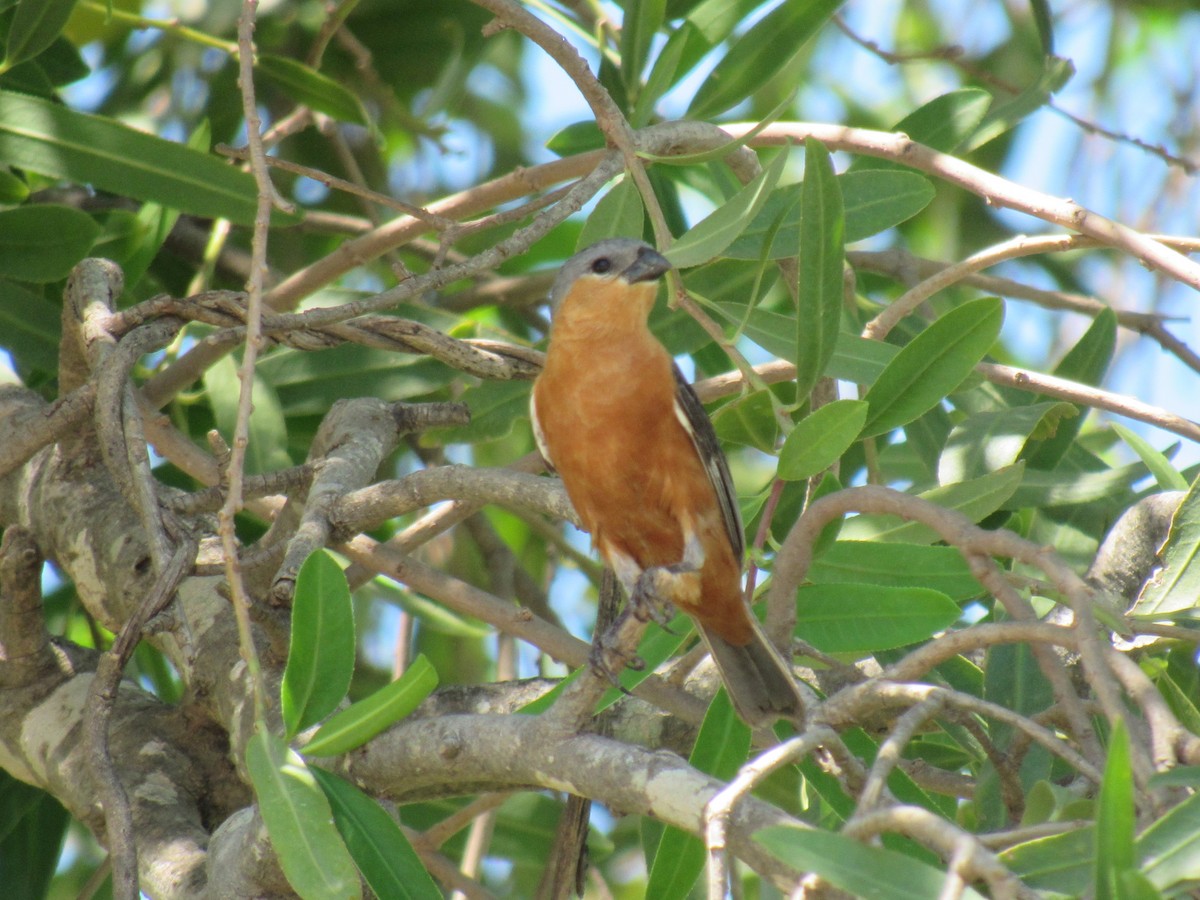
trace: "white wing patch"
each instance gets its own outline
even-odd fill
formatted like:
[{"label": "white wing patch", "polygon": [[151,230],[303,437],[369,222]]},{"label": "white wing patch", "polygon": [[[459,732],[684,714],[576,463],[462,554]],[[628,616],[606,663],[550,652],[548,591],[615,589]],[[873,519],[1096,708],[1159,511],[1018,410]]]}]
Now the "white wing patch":
[{"label": "white wing patch", "polygon": [[553,462],[550,456],[544,433],[540,425],[536,405],[535,391],[530,393],[530,409],[532,430],[536,445],[543,458],[549,467],[553,470]]}]

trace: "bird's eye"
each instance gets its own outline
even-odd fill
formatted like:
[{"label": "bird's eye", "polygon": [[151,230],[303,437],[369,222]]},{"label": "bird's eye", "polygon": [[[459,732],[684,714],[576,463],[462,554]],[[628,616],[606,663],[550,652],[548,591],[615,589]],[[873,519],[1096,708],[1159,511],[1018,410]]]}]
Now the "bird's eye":
[{"label": "bird's eye", "polygon": [[612,263],[610,259],[606,257],[602,257],[592,262],[591,271],[597,274],[603,274],[610,270],[612,266]]}]

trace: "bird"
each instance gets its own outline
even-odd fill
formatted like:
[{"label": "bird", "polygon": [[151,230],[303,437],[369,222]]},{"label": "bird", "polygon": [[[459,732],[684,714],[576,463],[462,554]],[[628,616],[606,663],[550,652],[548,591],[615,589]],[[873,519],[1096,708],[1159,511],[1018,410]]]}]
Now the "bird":
[{"label": "bird", "polygon": [[712,425],[700,401],[665,347],[649,331],[648,320],[662,277],[672,268],[668,259],[641,240],[614,238],[594,243],[565,261],[550,289],[551,324],[544,368],[533,385],[530,408],[534,437],[545,462],[560,477],[584,530],[590,533],[593,546],[631,597],[645,573],[672,604],[690,617],[711,654],[737,714],[754,728],[782,719],[803,720],[803,696],[789,666],[766,637],[742,594],[743,529],[733,482]]}]

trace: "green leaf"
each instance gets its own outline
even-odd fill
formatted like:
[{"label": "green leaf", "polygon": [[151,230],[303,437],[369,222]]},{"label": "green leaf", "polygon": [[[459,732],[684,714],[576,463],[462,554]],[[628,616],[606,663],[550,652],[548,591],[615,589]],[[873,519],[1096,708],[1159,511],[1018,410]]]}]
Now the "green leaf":
[{"label": "green leaf", "polygon": [[1134,795],[1128,735],[1123,720],[1117,719],[1114,723],[1108,746],[1108,754],[1098,800],[1095,836],[1095,897],[1099,900],[1116,900],[1125,896],[1120,883],[1121,873],[1134,867],[1135,850],[1134,845],[1135,820]]},{"label": "green leaf", "polygon": [[772,77],[787,67],[801,51],[806,41],[819,30],[841,4],[842,0],[809,0],[784,3],[774,9],[733,42],[696,93],[685,115],[691,119],[708,119],[727,110],[758,90]]},{"label": "green leaf", "polygon": [[712,417],[715,432],[722,441],[753,447],[765,453],[774,453],[779,430],[779,426],[774,414],[770,390],[762,390],[734,399],[716,410]]},{"label": "green leaf", "polygon": [[246,763],[262,817],[283,871],[292,887],[305,900],[336,900],[361,897],[360,881],[353,861],[333,822],[329,802],[301,757],[276,736],[259,729],[251,738],[246,749]]},{"label": "green leaf", "polygon": [[866,417],[868,405],[863,401],[845,399],[832,402],[818,409],[799,422],[788,435],[779,453],[778,476],[786,480],[799,480],[811,477],[836,462],[857,438]]},{"label": "green leaf", "polygon": [[797,591],[797,635],[820,649],[830,653],[852,653],[871,652],[915,644],[952,625],[961,615],[958,606],[945,594],[923,587],[889,587],[867,584],[839,583],[803,585]]},{"label": "green leaf", "polygon": [[339,121],[362,125],[367,125],[368,118],[359,98],[350,90],[331,78],[294,59],[267,54],[259,54],[254,65],[256,73],[288,95],[291,99],[316,111],[324,113]]},{"label": "green leaf", "polygon": [[332,809],[335,825],[359,870],[376,896],[401,900],[440,900],[443,896],[397,823],[376,801],[343,779],[318,767],[310,767],[311,774],[324,793]]},{"label": "green leaf", "polygon": [[838,540],[814,560],[807,574],[808,581],[818,584],[844,583],[848,582],[894,587],[925,587],[938,591],[957,601],[979,596],[981,588],[960,552],[952,547],[897,543]]},{"label": "green leaf", "polygon": [[1074,65],[1070,60],[1052,56],[1043,57],[1043,69],[1037,78],[1017,96],[1006,102],[993,106],[985,120],[964,147],[963,152],[969,153],[1008,131],[1029,115],[1046,105],[1050,97],[1067,83],[1075,73]]},{"label": "green leaf", "polygon": [[329,715],[347,693],[353,673],[355,658],[355,629],[349,587],[342,569],[327,551],[319,550],[309,555],[302,565],[296,579],[288,660],[281,684],[282,714],[289,738]]},{"label": "green leaf", "polygon": [[256,210],[256,186],[252,176],[205,153],[138,131],[113,120],[81,113],[42,99],[0,89],[0,162],[51,177],[91,184],[94,188],[137,199],[157,202],[193,215],[226,218],[237,224],[252,226]]},{"label": "green leaf", "polygon": [[[979,88],[962,88],[937,97],[912,112],[888,130],[905,134],[914,140],[938,151],[949,153],[954,151],[973,134],[983,120],[992,102],[991,94]],[[873,170],[886,170],[905,171],[900,163],[868,156],[857,156],[850,169],[855,173]]]},{"label": "green leaf", "polygon": [[1048,438],[1054,434],[1061,421],[1079,416],[1076,407],[1069,403],[1051,401],[975,413],[958,423],[951,431],[939,460],[937,476],[940,483],[947,484],[967,480],[1010,465],[1017,461],[1028,442]]},{"label": "green leaf", "polygon": [[689,230],[669,248],[665,255],[678,268],[687,268],[707,262],[722,253],[737,237],[758,212],[777,183],[786,163],[788,154],[785,150],[778,153],[769,165],[731,198]]},{"label": "green leaf", "polygon": [[605,145],[605,137],[593,118],[565,126],[549,138],[545,145],[548,150],[562,158],[592,150],[602,149]]},{"label": "green leaf", "polygon": [[20,63],[33,58],[46,49],[57,39],[73,10],[76,0],[19,0],[7,39],[5,59],[0,67],[0,72],[7,71]]},{"label": "green leaf", "polygon": [[[259,474],[288,467],[292,462],[287,453],[287,425],[277,396],[272,388],[256,372],[252,388],[253,409],[249,424],[249,442],[247,447],[246,470],[248,474]],[[237,408],[241,382],[238,376],[238,363],[227,355],[205,371],[203,379],[207,398],[218,428],[229,439],[232,435],[236,424]]]},{"label": "green leaf", "polygon": [[1155,820],[1137,841],[1138,868],[1158,890],[1166,891],[1200,881],[1200,795],[1194,794]]},{"label": "green leaf", "polygon": [[65,809],[50,794],[18,780],[0,769],[0,871],[14,874],[4,888],[6,900],[40,900],[53,894],[50,888],[71,818]]},{"label": "green leaf", "polygon": [[644,206],[639,192],[631,177],[623,177],[599,201],[581,230],[576,249],[580,250],[601,240],[615,237],[642,238],[644,222]]},{"label": "green leaf", "polygon": [[61,326],[61,307],[40,295],[6,279],[0,279],[0,333],[4,334],[5,349],[13,358],[18,373],[24,378],[35,370],[48,374],[57,373]]},{"label": "green leaf", "polygon": [[626,0],[620,38],[621,72],[627,90],[632,96],[640,85],[642,72],[645,68],[653,40],[664,21],[667,0]]},{"label": "green leaf", "polygon": [[1094,827],[1088,826],[1049,837],[1023,843],[999,853],[1001,861],[1031,887],[1037,890],[1075,896],[1082,894],[1090,887],[1095,848]]},{"label": "green leaf", "polygon": [[864,398],[871,406],[863,434],[867,436],[882,434],[913,421],[962,384],[997,340],[1004,315],[1003,302],[989,297],[968,302],[945,313],[900,350],[869,390]]},{"label": "green leaf", "polygon": [[70,207],[46,204],[24,206],[0,212],[0,276],[39,283],[62,280],[67,277],[74,265],[87,256],[101,228],[88,214]]},{"label": "green leaf", "polygon": [[[778,358],[789,360],[796,358],[795,341],[795,317],[759,308],[747,310],[744,303],[718,302],[707,307],[735,325],[744,325],[743,335]],[[868,339],[843,331],[838,334],[833,354],[826,368],[826,376],[861,384],[872,384],[900,350],[892,345]]]},{"label": "green leaf", "polygon": [[1167,618],[1173,615],[1197,616],[1197,600],[1200,596],[1200,562],[1196,561],[1200,549],[1200,478],[1197,478],[1175,512],[1167,540],[1160,554],[1162,566],[1145,586],[1129,615],[1142,618]]},{"label": "green leaf", "polygon": [[16,205],[22,203],[28,198],[30,191],[28,184],[24,179],[14,174],[8,167],[0,166],[0,204],[9,205]]},{"label": "green leaf", "polygon": [[[1019,463],[973,480],[938,487],[918,494],[924,499],[950,509],[956,509],[976,523],[1003,507],[1020,487],[1025,470],[1024,463]],[[894,516],[884,515],[855,516],[844,524],[842,534],[845,539],[883,541],[895,543],[930,543],[942,539],[930,527],[914,522],[905,522]]]},{"label": "green leaf", "polygon": [[802,216],[800,223],[798,305],[796,324],[797,345],[795,358],[797,398],[806,398],[824,373],[837,341],[843,304],[844,228],[842,199],[829,154],[821,143],[810,138],[805,141],[806,166],[801,198]]},{"label": "green leaf", "polygon": [[[866,845],[844,835],[826,831],[785,826],[772,826],[756,832],[753,837],[772,855],[794,869],[803,872],[814,872],[838,888],[864,900],[925,900],[940,896],[947,877],[945,872],[897,851]],[[966,886],[957,896],[971,900],[982,900],[981,894]]]},{"label": "green leaf", "polygon": [[[1053,370],[1053,375],[1091,385],[1098,385],[1108,368],[1115,350],[1118,324],[1115,313],[1110,309],[1104,309],[1095,319],[1084,334]],[[1062,423],[1054,436],[1029,447],[1025,453],[1031,468],[1050,470],[1055,468],[1073,444],[1089,411],[1088,407],[1078,403],[1079,416]],[[1053,398],[1038,395],[1031,402],[1047,401]]]},{"label": "green leaf", "polygon": [[470,407],[471,419],[468,425],[456,428],[441,430],[435,433],[439,439],[447,443],[475,443],[502,438],[510,434],[516,422],[529,417],[530,383],[515,380],[511,381],[487,381],[467,388],[459,399]]},{"label": "green leaf", "polygon": [[[693,768],[724,781],[731,779],[746,760],[749,751],[751,734],[748,727],[738,718],[724,689],[717,694],[707,712],[689,760]],[[672,900],[685,898],[691,890],[704,867],[705,851],[703,842],[696,836],[668,825],[663,830],[649,875],[644,896]]]},{"label": "green leaf", "polygon": [[653,115],[655,103],[674,85],[679,77],[686,73],[683,64],[689,50],[709,50],[711,46],[691,22],[685,20],[670,36],[656,58],[644,86],[640,89],[630,121],[635,128],[648,124]]},{"label": "green leaf", "polygon": [[360,746],[412,712],[438,685],[437,673],[424,655],[418,655],[399,679],[386,685],[331,717],[302,749],[307,756],[336,756]]},{"label": "green leaf", "polygon": [[[844,244],[859,241],[906,221],[926,207],[935,195],[932,183],[922,175],[907,170],[887,171],[848,171],[835,177],[841,191],[844,214]],[[764,245],[770,240],[766,258],[777,259],[795,255],[803,219],[801,208],[802,185],[789,185],[773,191],[757,216],[725,252],[726,257],[758,261],[764,254]]]},{"label": "green leaf", "polygon": [[1121,438],[1138,456],[1150,471],[1161,489],[1165,491],[1187,491],[1188,483],[1169,461],[1165,455],[1156,450],[1144,439],[1131,430],[1120,424],[1113,422],[1112,427]]}]

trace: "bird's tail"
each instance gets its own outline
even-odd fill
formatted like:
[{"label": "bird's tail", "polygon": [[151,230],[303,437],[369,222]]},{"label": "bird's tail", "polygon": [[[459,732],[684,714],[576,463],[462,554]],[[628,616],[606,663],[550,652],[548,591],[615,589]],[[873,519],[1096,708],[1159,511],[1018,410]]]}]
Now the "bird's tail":
[{"label": "bird's tail", "polygon": [[750,640],[742,645],[733,644],[698,622],[698,629],[714,660],[736,711],[751,726],[765,726],[782,717],[800,724],[804,715],[804,701],[797,682],[788,665],[771,644],[755,620]]}]

